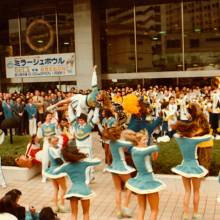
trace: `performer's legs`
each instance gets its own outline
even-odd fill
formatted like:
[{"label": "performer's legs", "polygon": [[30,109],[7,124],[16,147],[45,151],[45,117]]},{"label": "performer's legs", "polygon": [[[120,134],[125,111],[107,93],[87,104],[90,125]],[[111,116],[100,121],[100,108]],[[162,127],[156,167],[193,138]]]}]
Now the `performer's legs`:
[{"label": "performer's legs", "polygon": [[143,195],[139,194],[138,196],[137,194],[138,206],[138,211],[137,220],[144,220],[144,218],[146,210],[147,201],[146,200],[146,195]]},{"label": "performer's legs", "polygon": [[81,200],[82,207],[83,211],[83,220],[89,220],[89,216],[90,204],[90,200],[88,199],[86,200]]},{"label": "performer's legs", "polygon": [[156,220],[157,218],[158,213],[159,209],[159,194],[158,192],[156,193],[148,194],[147,197],[150,205],[151,211],[150,220]]},{"label": "performer's legs", "polygon": [[64,196],[65,196],[67,189],[66,181],[65,177],[64,177],[57,179],[57,180],[59,187],[60,190],[61,188],[61,205],[64,206],[60,208],[64,208],[65,202]]},{"label": "performer's legs", "polygon": [[43,149],[42,165],[42,182],[46,182],[46,178],[43,174],[44,172],[48,167],[49,163],[49,159],[48,152],[49,144],[47,138],[44,138]]},{"label": "performer's legs", "polygon": [[74,197],[70,199],[71,211],[71,220],[77,220],[78,212],[78,201],[79,199],[75,197]]},{"label": "performer's legs", "polygon": [[[124,203],[124,207],[126,208],[130,207],[129,206],[131,195],[131,191],[127,189],[126,190],[126,198]],[[124,175],[120,175],[120,177],[124,184],[125,183],[131,178],[131,175],[129,174],[122,174]]]},{"label": "performer's legs", "polygon": [[188,216],[189,214],[189,205],[191,193],[191,180],[190,178],[182,177],[182,179],[185,191],[183,204],[183,208],[184,214]]},{"label": "performer's legs", "polygon": [[52,182],[54,190],[54,194],[53,198],[55,211],[58,211],[58,197],[59,185],[57,180],[56,179],[52,179]]},{"label": "performer's legs", "polygon": [[200,190],[201,182],[201,178],[192,178],[193,191],[194,195],[193,199],[194,211],[194,215],[197,215],[198,214],[198,210],[200,197]]},{"label": "performer's legs", "polygon": [[115,196],[116,208],[117,214],[121,213],[121,195],[122,191],[121,184],[121,180],[119,175],[112,173],[112,177],[115,189]]}]

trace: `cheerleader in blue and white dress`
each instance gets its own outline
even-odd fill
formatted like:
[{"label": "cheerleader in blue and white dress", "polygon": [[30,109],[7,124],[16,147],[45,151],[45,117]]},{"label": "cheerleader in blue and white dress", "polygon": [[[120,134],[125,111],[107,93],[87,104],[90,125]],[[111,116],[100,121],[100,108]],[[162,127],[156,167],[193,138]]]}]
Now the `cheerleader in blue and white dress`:
[{"label": "cheerleader in blue and white dress", "polygon": [[[98,124],[99,131],[102,133],[104,129],[104,128],[108,128],[113,127],[116,123],[117,122],[115,117],[114,117],[113,113],[110,109],[106,108],[104,109],[103,109],[101,113],[103,118],[101,122],[99,123]],[[105,153],[105,161],[106,165],[110,165],[112,161],[112,158],[109,145],[109,141],[107,140],[102,140],[103,146]],[[104,170],[105,172],[105,167]]]},{"label": "cheerleader in blue and white dress", "polygon": [[70,188],[65,196],[65,198],[70,200],[72,216],[72,218],[70,219],[77,220],[78,210],[78,202],[81,201],[83,212],[83,219],[88,220],[89,218],[90,200],[95,194],[86,183],[86,170],[88,167],[97,165],[101,163],[102,162],[98,159],[93,159],[91,160],[87,159],[85,154],[81,153],[76,146],[72,146],[68,145],[64,147],[63,147],[61,152],[63,157],[66,162],[58,168],[54,170],[53,169],[53,174],[58,175],[56,174],[61,174],[66,173],[69,177],[72,183],[71,187]]},{"label": "cheerleader in blue and white dress", "polygon": [[[66,194],[67,186],[65,178],[66,174],[64,173],[58,174],[54,174],[53,171],[58,167],[63,164],[63,160],[61,158],[61,150],[59,146],[58,145],[59,138],[55,136],[52,137],[48,139],[49,143],[48,153],[50,165],[51,166],[44,171],[44,176],[45,176],[52,180],[53,185],[54,189],[54,210],[57,212],[65,212],[65,202],[64,195]],[[61,191],[61,204],[58,204],[58,200],[59,190]]]},{"label": "cheerleader in blue and white dress", "polygon": [[178,133],[174,135],[176,141],[179,146],[183,159],[181,164],[171,169],[173,172],[182,176],[182,179],[185,191],[184,200],[184,211],[183,220],[189,220],[189,209],[191,189],[191,185],[192,183],[194,193],[193,198],[194,211],[192,220],[197,220],[201,217],[198,213],[199,202],[200,192],[201,179],[207,175],[208,171],[207,169],[200,165],[197,159],[197,145],[202,142],[207,141],[211,139],[209,124],[201,109],[199,105],[195,103],[189,105],[188,111],[192,118],[192,121],[189,123],[180,122],[178,121],[173,127]]},{"label": "cheerleader in blue and white dress", "polygon": [[118,218],[127,217],[131,217],[131,212],[129,208],[128,208],[130,200],[131,195],[131,191],[127,189],[125,202],[124,204],[125,208],[122,208],[122,201],[121,197],[122,191],[122,185],[127,182],[127,180],[131,178],[131,173],[135,171],[135,169],[134,168],[127,165],[125,158],[124,150],[132,147],[134,145],[130,142],[124,140],[132,139],[134,135],[135,137],[135,132],[127,130],[123,131],[120,127],[110,127],[112,128],[107,128],[103,130],[102,137],[106,140],[110,140],[109,145],[110,145],[110,149],[112,156],[112,161],[111,165],[107,166],[106,171],[110,172],[112,175],[113,180],[115,188],[116,211],[118,213],[116,213]]},{"label": "cheerleader in blue and white dress", "polygon": [[43,174],[46,169],[48,168],[49,164],[49,159],[48,150],[49,146],[48,139],[49,138],[57,134],[58,133],[57,124],[57,123],[52,122],[52,113],[48,112],[46,114],[45,121],[43,124],[39,124],[37,135],[40,138],[44,137],[43,138],[43,150],[36,154],[37,161],[38,160],[42,162],[42,182],[46,182],[46,178]]},{"label": "cheerleader in blue and white dress", "polygon": [[133,161],[137,170],[137,175],[133,178],[129,179],[126,184],[126,187],[133,192],[137,194],[138,202],[138,211],[137,220],[144,220],[145,213],[146,209],[147,200],[149,201],[151,212],[150,220],[155,220],[157,219],[159,203],[159,194],[158,192],[166,188],[166,185],[161,181],[155,178],[152,168],[151,161],[151,154],[153,157],[153,159],[156,159],[159,149],[157,145],[150,146],[146,147],[148,139],[147,135],[142,133],[136,133],[136,140],[135,147],[132,148],[131,152]]}]

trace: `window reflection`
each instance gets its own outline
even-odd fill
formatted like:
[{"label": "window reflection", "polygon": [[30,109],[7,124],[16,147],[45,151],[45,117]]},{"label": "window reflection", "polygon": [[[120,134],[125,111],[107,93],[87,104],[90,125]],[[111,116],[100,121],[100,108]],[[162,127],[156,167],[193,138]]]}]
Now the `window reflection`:
[{"label": "window reflection", "polygon": [[[12,15],[8,13],[7,16],[2,19],[0,19],[0,65],[1,81],[6,77],[5,70],[5,57],[11,56],[15,56],[19,55],[19,28],[18,21],[20,21],[16,18],[11,17]],[[2,16],[5,16],[3,13]]]},{"label": "window reflection", "polygon": [[73,1],[68,1],[70,2],[63,1],[65,2],[59,2],[57,9],[58,17],[58,28],[59,48],[59,52],[62,53],[73,52],[75,51],[74,32],[74,25],[73,6]]},{"label": "window reflection", "polygon": [[103,72],[114,73],[135,72],[135,46],[134,41],[135,43],[134,36],[134,13],[133,8],[120,8],[116,9],[107,9],[102,11],[101,16],[102,27],[101,36],[101,44],[102,54],[102,62]]},{"label": "window reflection", "polygon": [[140,6],[136,6],[136,13],[137,35],[137,50],[138,68],[138,72],[155,71],[162,71],[181,70],[182,68],[181,29],[181,19],[180,15],[181,9],[179,3],[173,4],[169,4]]},{"label": "window reflection", "polygon": [[212,0],[208,1],[198,1],[194,2],[184,3],[184,11],[185,49],[185,62],[186,70],[211,70],[220,69],[220,50],[219,46],[220,42],[220,0]]}]

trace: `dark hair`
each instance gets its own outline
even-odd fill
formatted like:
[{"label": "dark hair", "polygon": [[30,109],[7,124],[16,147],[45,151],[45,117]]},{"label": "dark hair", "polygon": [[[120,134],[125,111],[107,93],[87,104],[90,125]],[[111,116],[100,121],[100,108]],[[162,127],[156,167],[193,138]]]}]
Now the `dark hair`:
[{"label": "dark hair", "polygon": [[45,118],[50,114],[51,115],[54,113],[47,111],[45,114]]},{"label": "dark hair", "polygon": [[39,220],[56,220],[56,213],[54,213],[51,207],[46,207],[42,208],[39,214]]},{"label": "dark hair", "polygon": [[5,195],[0,201],[0,213],[4,213],[6,212],[11,214],[15,216],[16,216],[16,205],[13,201],[11,196],[9,195]]},{"label": "dark hair", "polygon": [[31,136],[31,142],[30,140],[31,144],[34,144],[34,141],[37,136],[36,134],[35,134]]},{"label": "dark hair", "polygon": [[81,160],[86,158],[87,157],[86,154],[79,152],[79,151],[75,145],[76,144],[68,143],[67,146],[63,147],[61,151],[64,159],[67,162],[75,163]]},{"label": "dark hair", "polygon": [[79,119],[81,119],[85,121],[86,123],[87,121],[87,115],[83,113],[82,112],[78,118]]},{"label": "dark hair", "polygon": [[12,201],[16,201],[22,194],[23,193],[19,190],[17,189],[13,189],[9,191],[4,195],[6,196],[10,196],[12,200]]},{"label": "dark hair", "polygon": [[19,190],[17,189],[13,189],[9,191],[5,194],[5,197],[9,197],[11,200],[13,204],[13,209],[14,209],[13,213],[10,213],[14,215],[19,219],[25,219],[25,207],[21,206],[18,203],[17,205],[17,200],[22,194],[23,193]]}]

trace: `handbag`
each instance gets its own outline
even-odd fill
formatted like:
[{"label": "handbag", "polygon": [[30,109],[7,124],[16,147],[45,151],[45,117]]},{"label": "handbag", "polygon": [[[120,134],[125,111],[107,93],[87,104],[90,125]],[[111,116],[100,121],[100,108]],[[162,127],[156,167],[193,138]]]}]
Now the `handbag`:
[{"label": "handbag", "polygon": [[22,155],[15,159],[15,163],[20,167],[24,167],[29,168],[29,169],[33,167],[33,164],[32,159],[27,157],[27,156],[31,148],[32,144],[29,146],[27,153],[26,154],[27,155],[23,155]]}]

